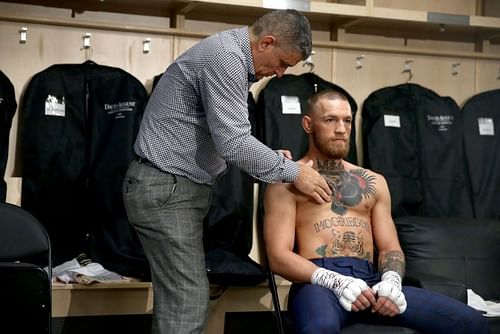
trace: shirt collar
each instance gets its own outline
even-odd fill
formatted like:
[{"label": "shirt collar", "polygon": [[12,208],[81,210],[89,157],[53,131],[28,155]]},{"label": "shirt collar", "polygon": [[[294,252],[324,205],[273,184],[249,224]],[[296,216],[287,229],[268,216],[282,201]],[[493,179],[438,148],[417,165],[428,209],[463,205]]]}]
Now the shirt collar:
[{"label": "shirt collar", "polygon": [[252,83],[257,81],[255,74],[255,71],[253,62],[253,58],[251,49],[250,38],[249,34],[248,27],[245,27],[238,29],[238,33],[243,53],[245,56],[247,65],[248,79],[249,82]]}]

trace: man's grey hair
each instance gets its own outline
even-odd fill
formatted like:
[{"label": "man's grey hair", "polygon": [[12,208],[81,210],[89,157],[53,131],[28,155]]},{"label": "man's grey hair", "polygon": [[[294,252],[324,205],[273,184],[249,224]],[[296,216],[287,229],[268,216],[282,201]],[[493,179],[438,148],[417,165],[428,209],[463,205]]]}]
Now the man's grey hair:
[{"label": "man's grey hair", "polygon": [[301,13],[292,9],[285,10],[277,10],[269,12],[258,19],[250,28],[251,32],[257,37],[260,38],[269,35],[276,37],[278,46],[285,50],[291,50],[302,55],[302,59],[305,60],[311,54],[312,46],[312,35],[309,20]]}]

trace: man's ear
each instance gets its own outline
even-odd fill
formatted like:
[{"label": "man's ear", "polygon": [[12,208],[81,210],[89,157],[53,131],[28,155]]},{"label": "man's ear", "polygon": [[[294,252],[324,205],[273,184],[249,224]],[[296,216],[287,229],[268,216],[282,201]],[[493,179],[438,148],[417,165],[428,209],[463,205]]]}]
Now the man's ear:
[{"label": "man's ear", "polygon": [[311,127],[311,120],[310,116],[306,116],[308,115],[304,116],[303,116],[302,120],[302,124],[304,131],[308,134],[310,134],[312,132]]},{"label": "man's ear", "polygon": [[270,35],[267,35],[260,39],[258,44],[259,50],[263,51],[268,48],[276,44],[276,39],[274,36]]}]

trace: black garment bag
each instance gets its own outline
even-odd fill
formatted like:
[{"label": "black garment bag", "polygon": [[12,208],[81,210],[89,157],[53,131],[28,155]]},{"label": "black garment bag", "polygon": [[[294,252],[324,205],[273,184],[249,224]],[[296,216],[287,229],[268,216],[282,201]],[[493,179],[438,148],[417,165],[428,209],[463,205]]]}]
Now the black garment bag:
[{"label": "black garment bag", "polygon": [[483,218],[500,220],[500,207],[499,203],[500,193],[500,89],[496,89],[478,94],[470,98],[464,105],[462,109],[464,132],[463,141],[468,170],[468,174],[471,184],[475,218]]},{"label": "black garment bag", "polygon": [[7,163],[9,147],[9,136],[13,118],[16,111],[17,105],[15,98],[14,86],[6,75],[0,70],[0,202],[5,202],[7,187],[4,178]]},{"label": "black garment bag", "polygon": [[22,206],[40,220],[47,229],[52,241],[54,262],[55,266],[84,252],[95,262],[99,262],[106,268],[128,276],[142,277],[149,272],[138,238],[128,223],[123,203],[121,190],[124,174],[134,156],[133,145],[142,117],[147,97],[146,89],[136,78],[121,69],[100,65],[88,61],[82,64],[62,64],[54,65],[33,76],[24,94],[22,109],[22,151],[23,167]]},{"label": "black garment bag", "polygon": [[395,86],[382,88],[370,94],[364,102],[362,112],[362,131],[364,154],[364,166],[384,175],[387,180],[392,200],[392,213],[394,217],[405,216],[454,217],[472,217],[473,213],[468,180],[466,174],[464,155],[461,142],[462,134],[462,127],[459,107],[451,97],[442,97],[430,90],[417,84],[403,84]]}]

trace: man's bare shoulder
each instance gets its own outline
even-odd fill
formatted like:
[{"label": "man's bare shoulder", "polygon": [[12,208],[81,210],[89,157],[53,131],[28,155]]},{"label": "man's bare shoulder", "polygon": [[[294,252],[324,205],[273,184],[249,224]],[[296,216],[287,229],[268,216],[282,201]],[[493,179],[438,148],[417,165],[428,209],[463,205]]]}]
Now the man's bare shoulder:
[{"label": "man's bare shoulder", "polygon": [[280,182],[278,183],[271,183],[266,185],[265,193],[274,196],[281,195],[290,197],[294,197],[299,194],[297,190],[295,188],[291,183],[284,183]]},{"label": "man's bare shoulder", "polygon": [[301,193],[290,183],[274,183],[266,185],[265,195],[264,199],[268,205],[291,205],[295,206],[295,204],[300,203],[306,203],[310,202],[314,203],[312,200]]},{"label": "man's bare shoulder", "polygon": [[266,221],[275,221],[272,219],[278,219],[281,223],[286,215],[294,214],[298,197],[299,195],[291,183],[274,183],[266,185],[264,196],[264,201],[263,201],[266,214]]},{"label": "man's bare shoulder", "polygon": [[354,170],[361,170],[365,172],[366,173],[373,175],[380,175],[372,170],[353,164],[344,160],[344,162],[343,160],[345,168],[347,171]]},{"label": "man's bare shoulder", "polygon": [[376,181],[380,181],[384,182],[386,181],[384,176],[374,171],[373,170],[358,166],[348,162],[344,162],[346,167],[346,170],[350,172],[356,171],[365,175],[369,176],[375,180]]}]

